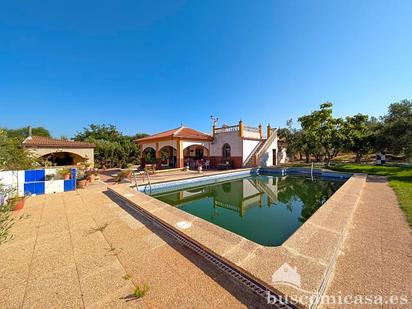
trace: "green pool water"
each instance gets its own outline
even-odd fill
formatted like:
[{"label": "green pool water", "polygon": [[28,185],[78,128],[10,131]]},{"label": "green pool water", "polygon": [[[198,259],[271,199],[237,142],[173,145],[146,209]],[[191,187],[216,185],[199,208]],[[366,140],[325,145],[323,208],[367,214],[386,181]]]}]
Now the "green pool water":
[{"label": "green pool water", "polygon": [[310,217],[344,182],[326,180],[318,178],[312,179],[299,176],[266,176],[260,175],[242,178],[214,184],[195,187],[153,195],[156,198],[244,237],[250,240],[265,246],[279,246]]}]

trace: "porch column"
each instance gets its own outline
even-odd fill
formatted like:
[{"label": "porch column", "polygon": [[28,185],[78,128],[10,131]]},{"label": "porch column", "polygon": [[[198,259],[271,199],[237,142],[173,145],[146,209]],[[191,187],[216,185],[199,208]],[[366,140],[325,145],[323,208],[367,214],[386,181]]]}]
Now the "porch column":
[{"label": "porch column", "polygon": [[145,146],[146,145],[142,144],[137,143],[137,144],[139,147],[140,161],[141,165],[144,166],[145,164],[145,160],[144,156],[145,152],[144,153]]},{"label": "porch column", "polygon": [[161,165],[161,156],[159,147],[159,143],[157,141],[156,146],[156,152],[155,156],[156,160],[156,168],[159,169],[160,169]]},{"label": "porch column", "polygon": [[177,149],[176,154],[177,159],[176,166],[177,168],[181,168],[184,167],[184,161],[183,148],[183,144],[181,140],[177,140],[176,143]]}]

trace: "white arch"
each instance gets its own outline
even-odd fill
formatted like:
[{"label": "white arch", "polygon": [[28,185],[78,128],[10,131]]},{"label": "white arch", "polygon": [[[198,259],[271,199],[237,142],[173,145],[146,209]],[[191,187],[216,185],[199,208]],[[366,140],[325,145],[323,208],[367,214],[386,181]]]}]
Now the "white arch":
[{"label": "white arch", "polygon": [[210,149],[209,142],[205,142],[191,141],[182,141],[182,148],[184,149],[191,146],[202,146],[208,150],[209,153],[210,151]]},{"label": "white arch", "polygon": [[159,146],[159,151],[160,151],[165,148],[170,147],[176,151],[177,151],[177,148],[171,145],[162,145],[164,146]]},{"label": "white arch", "polygon": [[177,149],[177,144],[175,140],[165,140],[167,141],[162,141],[158,142],[158,144],[159,150],[164,147],[166,146],[170,146],[174,148],[175,149]]},{"label": "white arch", "polygon": [[154,146],[153,148],[153,145],[145,145],[144,149],[143,147],[141,151],[142,152],[143,152],[148,149],[150,148],[154,150],[155,151],[156,151],[156,147]]}]

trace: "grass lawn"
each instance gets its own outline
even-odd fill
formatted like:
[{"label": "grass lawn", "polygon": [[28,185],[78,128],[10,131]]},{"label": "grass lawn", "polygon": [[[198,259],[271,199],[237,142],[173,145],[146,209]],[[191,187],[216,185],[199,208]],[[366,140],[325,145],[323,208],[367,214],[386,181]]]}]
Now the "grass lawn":
[{"label": "grass lawn", "polygon": [[355,173],[363,173],[384,176],[388,177],[390,186],[394,189],[399,201],[401,209],[404,211],[410,226],[412,227],[412,167],[382,166],[365,165],[357,164],[343,164],[331,167],[331,169],[338,171],[350,172]]}]

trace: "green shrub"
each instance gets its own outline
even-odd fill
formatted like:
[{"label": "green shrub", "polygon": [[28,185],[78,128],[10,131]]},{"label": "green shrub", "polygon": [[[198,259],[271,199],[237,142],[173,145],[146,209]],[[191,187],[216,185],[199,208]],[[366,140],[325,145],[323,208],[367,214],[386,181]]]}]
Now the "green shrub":
[{"label": "green shrub", "polygon": [[9,240],[12,236],[9,232],[9,231],[13,224],[13,219],[11,216],[11,211],[15,205],[12,201],[14,200],[10,198],[7,202],[4,202],[4,198],[13,194],[13,190],[12,189],[8,189],[3,186],[0,183],[0,193],[2,200],[1,198],[0,205],[0,244]]},{"label": "green shrub", "polygon": [[137,285],[133,293],[134,296],[138,299],[144,297],[147,292],[149,289],[147,285],[145,284],[141,285]]}]

